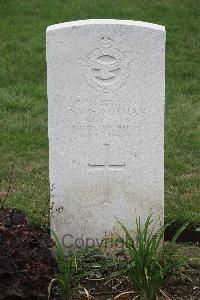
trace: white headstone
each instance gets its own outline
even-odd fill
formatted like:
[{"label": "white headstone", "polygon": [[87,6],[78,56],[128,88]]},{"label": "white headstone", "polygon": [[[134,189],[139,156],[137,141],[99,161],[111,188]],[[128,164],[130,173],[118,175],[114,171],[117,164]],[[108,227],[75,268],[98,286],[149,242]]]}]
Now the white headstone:
[{"label": "white headstone", "polygon": [[165,30],[163,26],[142,22],[114,20],[86,20],[70,22],[47,27],[48,110],[49,124],[49,164],[50,182],[52,196],[51,201],[53,212],[51,219],[51,226],[65,246],[85,244],[88,238],[99,241],[116,230],[117,226],[117,218],[131,230],[136,216],[140,216],[144,220],[151,210],[163,220],[164,186],[164,164],[163,160],[165,71]]}]

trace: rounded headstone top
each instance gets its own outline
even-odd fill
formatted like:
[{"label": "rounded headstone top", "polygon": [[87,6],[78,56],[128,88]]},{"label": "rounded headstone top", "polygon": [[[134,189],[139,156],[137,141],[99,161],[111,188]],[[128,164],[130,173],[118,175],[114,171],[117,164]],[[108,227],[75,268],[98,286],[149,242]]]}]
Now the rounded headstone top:
[{"label": "rounded headstone top", "polygon": [[89,19],[87,20],[83,20],[73,21],[62,23],[52,25],[47,27],[47,32],[65,28],[73,27],[78,26],[97,25],[117,25],[134,26],[146,28],[154,29],[156,30],[165,31],[165,26],[139,21],[127,20],[107,19]]}]

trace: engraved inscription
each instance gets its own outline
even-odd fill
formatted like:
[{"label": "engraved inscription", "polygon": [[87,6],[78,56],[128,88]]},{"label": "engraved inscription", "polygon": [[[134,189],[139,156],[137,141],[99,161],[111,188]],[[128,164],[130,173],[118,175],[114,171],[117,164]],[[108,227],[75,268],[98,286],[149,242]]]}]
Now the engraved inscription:
[{"label": "engraved inscription", "polygon": [[99,39],[98,44],[98,48],[91,51],[88,55],[86,59],[86,63],[84,75],[87,82],[90,86],[100,92],[107,93],[114,91],[122,87],[126,83],[128,76],[128,63],[126,58],[124,54],[119,50],[114,48],[114,42],[109,36],[104,36]]},{"label": "engraved inscription", "polygon": [[74,136],[80,137],[81,139],[91,137],[103,136],[106,138],[124,138],[135,137],[137,136],[141,126],[141,123],[145,114],[145,109],[139,105],[142,100],[137,100],[137,102],[132,102],[125,99],[107,98],[98,98],[98,102],[93,98],[88,99],[79,97],[75,98],[70,98],[67,103],[67,109],[69,113],[70,119],[70,124],[68,128],[72,131]]},{"label": "engraved inscription", "polygon": [[67,108],[70,114],[77,115],[77,114],[90,115],[94,115],[95,119],[99,114],[114,115],[118,117],[118,115],[123,116],[134,116],[134,120],[140,113],[140,115],[144,113],[144,108],[135,103],[128,101],[125,99],[115,99],[117,98],[109,99],[104,99],[98,98],[98,102],[95,98],[87,99],[83,98],[79,97],[81,98],[69,98],[68,101]]},{"label": "engraved inscription", "polygon": [[[74,136],[75,136],[79,139],[90,138],[92,134],[93,137],[102,136],[109,138],[117,139],[122,138],[128,138],[132,137],[136,138],[138,135],[140,126],[128,125],[130,124],[124,125],[125,124],[111,125],[104,124],[100,125],[84,125],[80,123],[77,124],[72,126],[71,130],[72,130]],[[100,128],[102,131],[102,133],[100,133]]]},{"label": "engraved inscription", "polygon": [[104,192],[104,200],[103,204],[105,204],[109,203],[109,191],[110,187],[109,172],[110,171],[114,170],[115,171],[120,171],[124,170],[125,166],[125,163],[120,164],[110,164],[109,161],[110,161],[109,144],[104,144],[105,148],[105,154],[104,163],[102,164],[88,164],[89,169],[92,170],[98,170],[102,171],[102,169],[105,173],[105,176],[106,184]]}]

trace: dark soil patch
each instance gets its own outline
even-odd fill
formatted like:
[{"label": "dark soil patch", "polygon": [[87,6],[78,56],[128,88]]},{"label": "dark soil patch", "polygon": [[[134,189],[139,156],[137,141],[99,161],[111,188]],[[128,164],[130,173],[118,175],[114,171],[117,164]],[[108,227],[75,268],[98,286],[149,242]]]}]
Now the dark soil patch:
[{"label": "dark soil patch", "polygon": [[[184,271],[188,271],[191,273],[183,272],[184,275],[186,273],[188,277],[186,277],[183,275],[175,276],[170,279],[166,283],[161,289],[165,294],[169,296],[168,299],[163,296],[161,292],[157,295],[157,300],[171,300],[169,299],[178,300],[200,300],[200,266],[196,268],[193,264],[192,266],[187,266]],[[138,295],[134,293],[129,284],[127,278],[121,278],[121,280],[105,281],[107,280],[100,280],[85,282],[85,287],[90,293],[93,297],[93,300],[112,300],[118,295],[123,294],[117,300],[131,300]],[[78,300],[88,299],[84,295],[80,296],[81,295],[74,295],[73,300]],[[129,295],[128,292],[132,292]],[[192,272],[190,271],[192,267]],[[139,300],[143,299],[137,298]]]},{"label": "dark soil patch", "polygon": [[[200,231],[198,228],[190,227],[188,229],[184,230],[178,238],[177,242],[191,242],[196,243],[200,242]],[[168,241],[172,239],[174,235],[180,227],[176,224],[172,224],[172,225],[167,228],[166,227],[165,236],[165,240]]]},{"label": "dark soil patch", "polygon": [[[53,243],[47,231],[40,228],[30,228],[27,224],[25,213],[15,209],[3,208],[0,211],[0,299],[7,300],[47,300],[47,293],[50,280],[55,277],[56,267],[55,261],[51,255],[51,250]],[[118,298],[120,300],[130,300],[137,296],[132,290],[127,277],[123,277],[110,280],[106,279],[106,272],[103,276],[85,279],[81,281],[82,288],[79,293],[73,296],[71,300],[80,300],[87,299],[84,288],[88,291],[94,300],[109,300],[114,299],[118,294],[125,293]],[[171,295],[171,299],[182,300],[200,300],[200,263],[198,259],[182,269],[180,274],[171,278],[165,284],[162,289],[166,294]],[[194,245],[187,244],[179,246],[177,253],[183,254],[189,257],[193,257],[200,258],[200,250],[198,244]],[[59,298],[54,289],[54,295],[50,300],[58,300]],[[164,300],[164,296],[160,293],[157,299]]]},{"label": "dark soil patch", "polygon": [[55,263],[51,255],[50,250],[54,244],[47,232],[41,229],[31,229],[28,227],[25,214],[17,209],[1,208],[0,211],[0,299],[12,300],[23,299],[29,300],[30,299],[47,299],[47,288],[52,277],[55,271]]}]

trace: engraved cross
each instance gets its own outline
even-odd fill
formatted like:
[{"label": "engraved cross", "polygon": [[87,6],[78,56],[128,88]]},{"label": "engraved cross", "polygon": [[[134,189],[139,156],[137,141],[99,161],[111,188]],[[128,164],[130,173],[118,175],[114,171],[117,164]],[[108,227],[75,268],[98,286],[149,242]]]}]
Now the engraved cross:
[{"label": "engraved cross", "polygon": [[106,186],[104,196],[104,203],[108,203],[109,201],[109,187],[110,183],[109,176],[109,171],[121,171],[124,169],[125,165],[125,163],[121,164],[113,164],[109,163],[110,159],[109,146],[111,145],[107,144],[104,144],[105,148],[105,156],[104,163],[102,164],[88,164],[89,169],[100,170],[106,171],[105,172],[106,182]]}]

